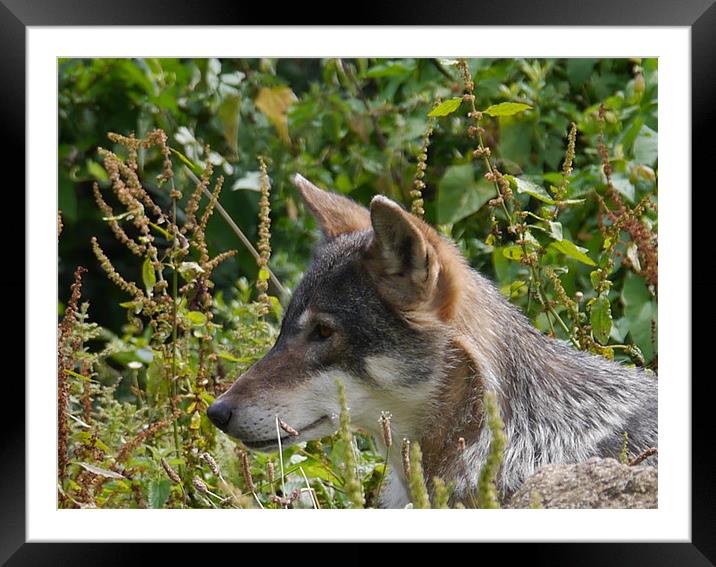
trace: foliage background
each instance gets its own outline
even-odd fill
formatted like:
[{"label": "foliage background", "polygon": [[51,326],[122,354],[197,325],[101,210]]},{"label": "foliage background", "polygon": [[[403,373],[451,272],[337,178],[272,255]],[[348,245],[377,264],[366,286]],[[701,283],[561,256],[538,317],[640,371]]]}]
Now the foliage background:
[{"label": "foliage background", "polygon": [[[268,157],[271,186],[271,268],[289,290],[300,278],[317,237],[313,220],[306,212],[289,178],[297,171],[317,184],[368,204],[372,196],[381,192],[409,207],[421,148],[434,102],[463,96],[464,82],[454,61],[427,59],[305,59],[257,60],[211,59],[70,59],[59,61],[59,203],[64,229],[59,241],[59,310],[64,313],[75,266],[87,266],[81,297],[90,303],[89,317],[103,329],[87,338],[88,349],[98,350],[117,339],[125,345],[105,361],[104,381],[116,385],[115,399],[132,401],[130,362],[147,363],[150,346],[127,321],[126,295],[104,277],[89,243],[95,235],[118,271],[130,280],[142,282],[142,265],[110,234],[91,193],[94,181],[106,192],[110,181],[96,153],[99,146],[118,151],[106,132],[135,133],[141,139],[157,127],[168,133],[169,145],[197,163],[209,160],[226,179],[220,201],[251,241],[258,241],[259,181],[258,154]],[[547,188],[560,184],[570,123],[577,125],[574,171],[567,186],[566,198],[585,202],[559,209],[560,237],[583,248],[592,265],[545,244],[540,233],[554,239],[553,226],[542,219],[555,208],[532,192],[514,192],[521,208],[533,214],[527,219],[538,238],[541,286],[547,299],[566,320],[570,307],[541,267],[553,266],[567,297],[584,305],[603,294],[608,306],[607,336],[595,345],[636,345],[647,365],[656,368],[656,286],[645,278],[633,236],[624,230],[606,255],[599,198],[610,200],[610,186],[629,212],[647,196],[656,203],[658,170],[657,61],[649,59],[480,59],[467,62],[474,83],[477,109],[507,101],[527,103],[531,109],[510,116],[486,117],[482,122],[484,140],[501,172]],[[516,238],[505,230],[508,221],[488,202],[496,196],[481,161],[473,158],[476,140],[465,135],[471,123],[466,103],[456,111],[434,120],[423,190],[426,220],[456,240],[472,266],[489,276],[545,332],[550,330],[545,311],[529,294],[530,268],[509,252]],[[255,260],[238,242],[221,217],[213,215],[205,232],[211,255],[233,248],[239,253],[222,264],[212,277],[218,310],[225,309],[225,317],[253,322],[252,302],[258,272]],[[140,151],[139,166],[145,186],[155,201],[167,210],[171,203],[168,192],[153,181],[163,166],[158,152]],[[269,345],[275,329],[252,346],[250,336],[238,336],[250,354],[235,353],[243,361],[226,380],[231,380]],[[637,221],[653,236],[658,228],[655,206],[638,210]],[[177,187],[186,188],[179,206],[179,220],[193,184],[180,167],[175,170]],[[608,180],[599,148],[600,131],[613,172]],[[632,351],[618,349],[610,354],[627,361],[641,361]],[[559,326],[555,334],[568,338]],[[606,107],[600,122],[599,105]],[[601,267],[604,277],[593,275]]]}]

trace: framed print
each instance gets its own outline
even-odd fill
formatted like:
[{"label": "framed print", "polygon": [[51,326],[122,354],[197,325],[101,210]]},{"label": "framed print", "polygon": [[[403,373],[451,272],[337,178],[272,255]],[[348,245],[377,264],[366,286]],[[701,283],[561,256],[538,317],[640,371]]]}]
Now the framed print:
[{"label": "framed print", "polygon": [[[708,329],[691,328],[691,301],[699,301],[699,320],[710,320],[708,254],[694,253],[711,239],[691,212],[709,149],[715,10],[707,1],[664,5],[573,5],[464,7],[454,14],[393,4],[374,14],[360,7],[352,26],[256,25],[227,8],[176,3],[173,8],[3,2],[4,123],[10,144],[5,163],[21,163],[25,223],[27,259],[8,241],[9,266],[26,265],[25,278],[8,276],[8,297],[26,297],[26,382],[8,381],[6,395],[26,416],[6,420],[0,557],[11,565],[92,560],[130,559],[143,553],[127,542],[525,542],[537,563],[711,564],[716,554],[712,534],[714,499],[706,373],[693,373],[695,355],[708,353]],[[57,265],[55,297],[46,289]]]}]

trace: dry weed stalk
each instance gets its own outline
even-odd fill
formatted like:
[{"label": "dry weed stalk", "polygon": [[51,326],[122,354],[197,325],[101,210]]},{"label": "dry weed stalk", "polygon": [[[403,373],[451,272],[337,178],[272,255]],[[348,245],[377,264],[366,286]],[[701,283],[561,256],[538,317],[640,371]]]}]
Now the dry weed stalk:
[{"label": "dry weed stalk", "polygon": [[270,236],[271,238],[270,199],[269,201],[270,187],[266,158],[259,156],[260,170],[260,189],[261,197],[259,203],[259,242],[257,246],[260,256],[257,262],[259,270],[256,286],[259,293],[258,300],[262,305],[259,312],[262,316],[268,314],[271,303],[267,294],[268,288],[269,273],[267,268],[271,253]]},{"label": "dry weed stalk", "polygon": [[606,195],[614,205],[615,209],[610,209],[604,198],[597,194],[600,210],[609,220],[612,225],[608,228],[600,221],[604,240],[610,239],[616,244],[620,230],[627,233],[637,249],[639,265],[637,266],[630,262],[632,270],[644,277],[648,285],[652,286],[654,293],[658,298],[658,240],[656,232],[641,220],[648,207],[656,211],[656,205],[652,202],[650,194],[646,196],[631,209],[626,206],[612,182],[612,175],[613,171],[604,139],[605,107],[603,103],[600,107],[598,116],[600,127],[598,137],[598,151],[602,161],[602,167],[607,183]]},{"label": "dry weed stalk", "polygon": [[65,310],[64,316],[58,327],[58,374],[57,385],[58,407],[58,482],[60,487],[64,486],[68,462],[68,437],[69,431],[68,418],[69,392],[68,371],[73,371],[76,364],[76,354],[80,348],[81,337],[73,332],[77,323],[78,305],[81,296],[82,276],[87,270],[80,266],[74,272],[74,282],[71,287],[71,295]]}]

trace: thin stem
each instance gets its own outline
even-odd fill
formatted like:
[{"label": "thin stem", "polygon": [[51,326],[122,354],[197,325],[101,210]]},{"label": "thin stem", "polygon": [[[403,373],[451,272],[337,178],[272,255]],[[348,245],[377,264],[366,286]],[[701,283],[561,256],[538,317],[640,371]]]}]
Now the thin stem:
[{"label": "thin stem", "polygon": [[[285,485],[284,464],[282,451],[282,447],[280,431],[279,419],[277,414],[275,417],[276,430],[279,450],[281,474],[282,495],[285,499],[286,495]],[[288,506],[284,506],[284,508],[288,509]]]},{"label": "thin stem", "polygon": [[[172,261],[172,363],[172,374],[171,378],[172,390],[172,406],[175,406],[178,395],[177,358],[177,311],[178,289],[178,275],[176,267]],[[173,195],[172,200],[173,241],[172,246],[176,250],[177,242],[176,236],[177,232],[177,199]],[[180,445],[177,419],[173,419],[172,425],[176,459],[181,459]],[[179,463],[179,475],[183,478],[183,465]],[[186,505],[186,493],[183,491],[184,501]],[[174,190],[174,182],[172,177],[172,186]]]},{"label": "thin stem", "polygon": [[[579,342],[574,337],[567,326],[551,305],[546,301],[539,286],[535,286],[535,290],[538,298],[541,304],[546,310],[547,319],[552,335],[556,334],[554,328],[550,315],[551,314],[561,326],[575,347],[580,348]],[[500,203],[502,209],[510,226],[514,227],[515,223],[515,219],[506,206],[505,200],[502,196],[496,174],[488,155],[484,153],[483,160],[493,182],[496,192],[496,196]],[[471,92],[469,100],[471,105],[471,115],[475,117],[475,122],[478,128],[477,133],[480,148],[485,148],[482,134],[479,128],[480,116],[476,108],[474,95]],[[534,266],[529,263],[531,279],[530,285],[532,285],[532,281],[539,282],[539,277]],[[528,257],[528,251],[523,237],[521,246],[524,257]]]},{"label": "thin stem", "polygon": [[[242,243],[253,256],[257,260],[261,257],[253,245],[223,207],[217,200],[214,205],[214,207],[226,221]],[[269,274],[270,280],[279,293],[283,297],[288,297],[288,291],[280,282],[271,269],[267,265],[266,269]],[[187,174],[194,183],[198,184],[200,181],[188,166],[184,165],[184,169]],[[204,194],[210,199],[212,199],[211,191],[203,187]]]},{"label": "thin stem", "polygon": [[309,481],[305,473],[305,472],[301,466],[298,467],[303,477],[312,500],[313,505],[315,509],[321,509],[316,496],[314,489],[310,485]]},{"label": "thin stem", "polygon": [[384,461],[384,467],[377,489],[376,494],[379,498],[381,492],[383,483],[388,469],[389,463],[389,459],[390,451],[391,447],[387,447],[385,456]]}]

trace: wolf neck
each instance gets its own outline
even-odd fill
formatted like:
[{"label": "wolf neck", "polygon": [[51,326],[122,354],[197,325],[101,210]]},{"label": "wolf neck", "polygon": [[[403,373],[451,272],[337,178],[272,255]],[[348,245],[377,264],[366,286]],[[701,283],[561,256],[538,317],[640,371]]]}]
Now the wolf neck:
[{"label": "wolf neck", "polygon": [[[483,396],[486,389],[496,394],[508,439],[500,480],[501,491],[508,494],[541,464],[582,460],[597,453],[597,444],[610,432],[622,426],[624,411],[607,406],[603,401],[616,396],[611,390],[620,377],[610,377],[614,370],[605,359],[567,350],[571,347],[544,336],[482,276],[474,272],[463,288],[452,323],[457,347],[457,362],[452,363],[455,370],[445,376],[433,404],[434,414],[432,420],[427,420],[420,436],[427,480],[435,475],[457,479],[458,487],[474,483],[489,451],[491,434],[483,424]],[[460,437],[464,438],[465,452],[460,452]],[[624,397],[624,405],[632,402]]]}]

